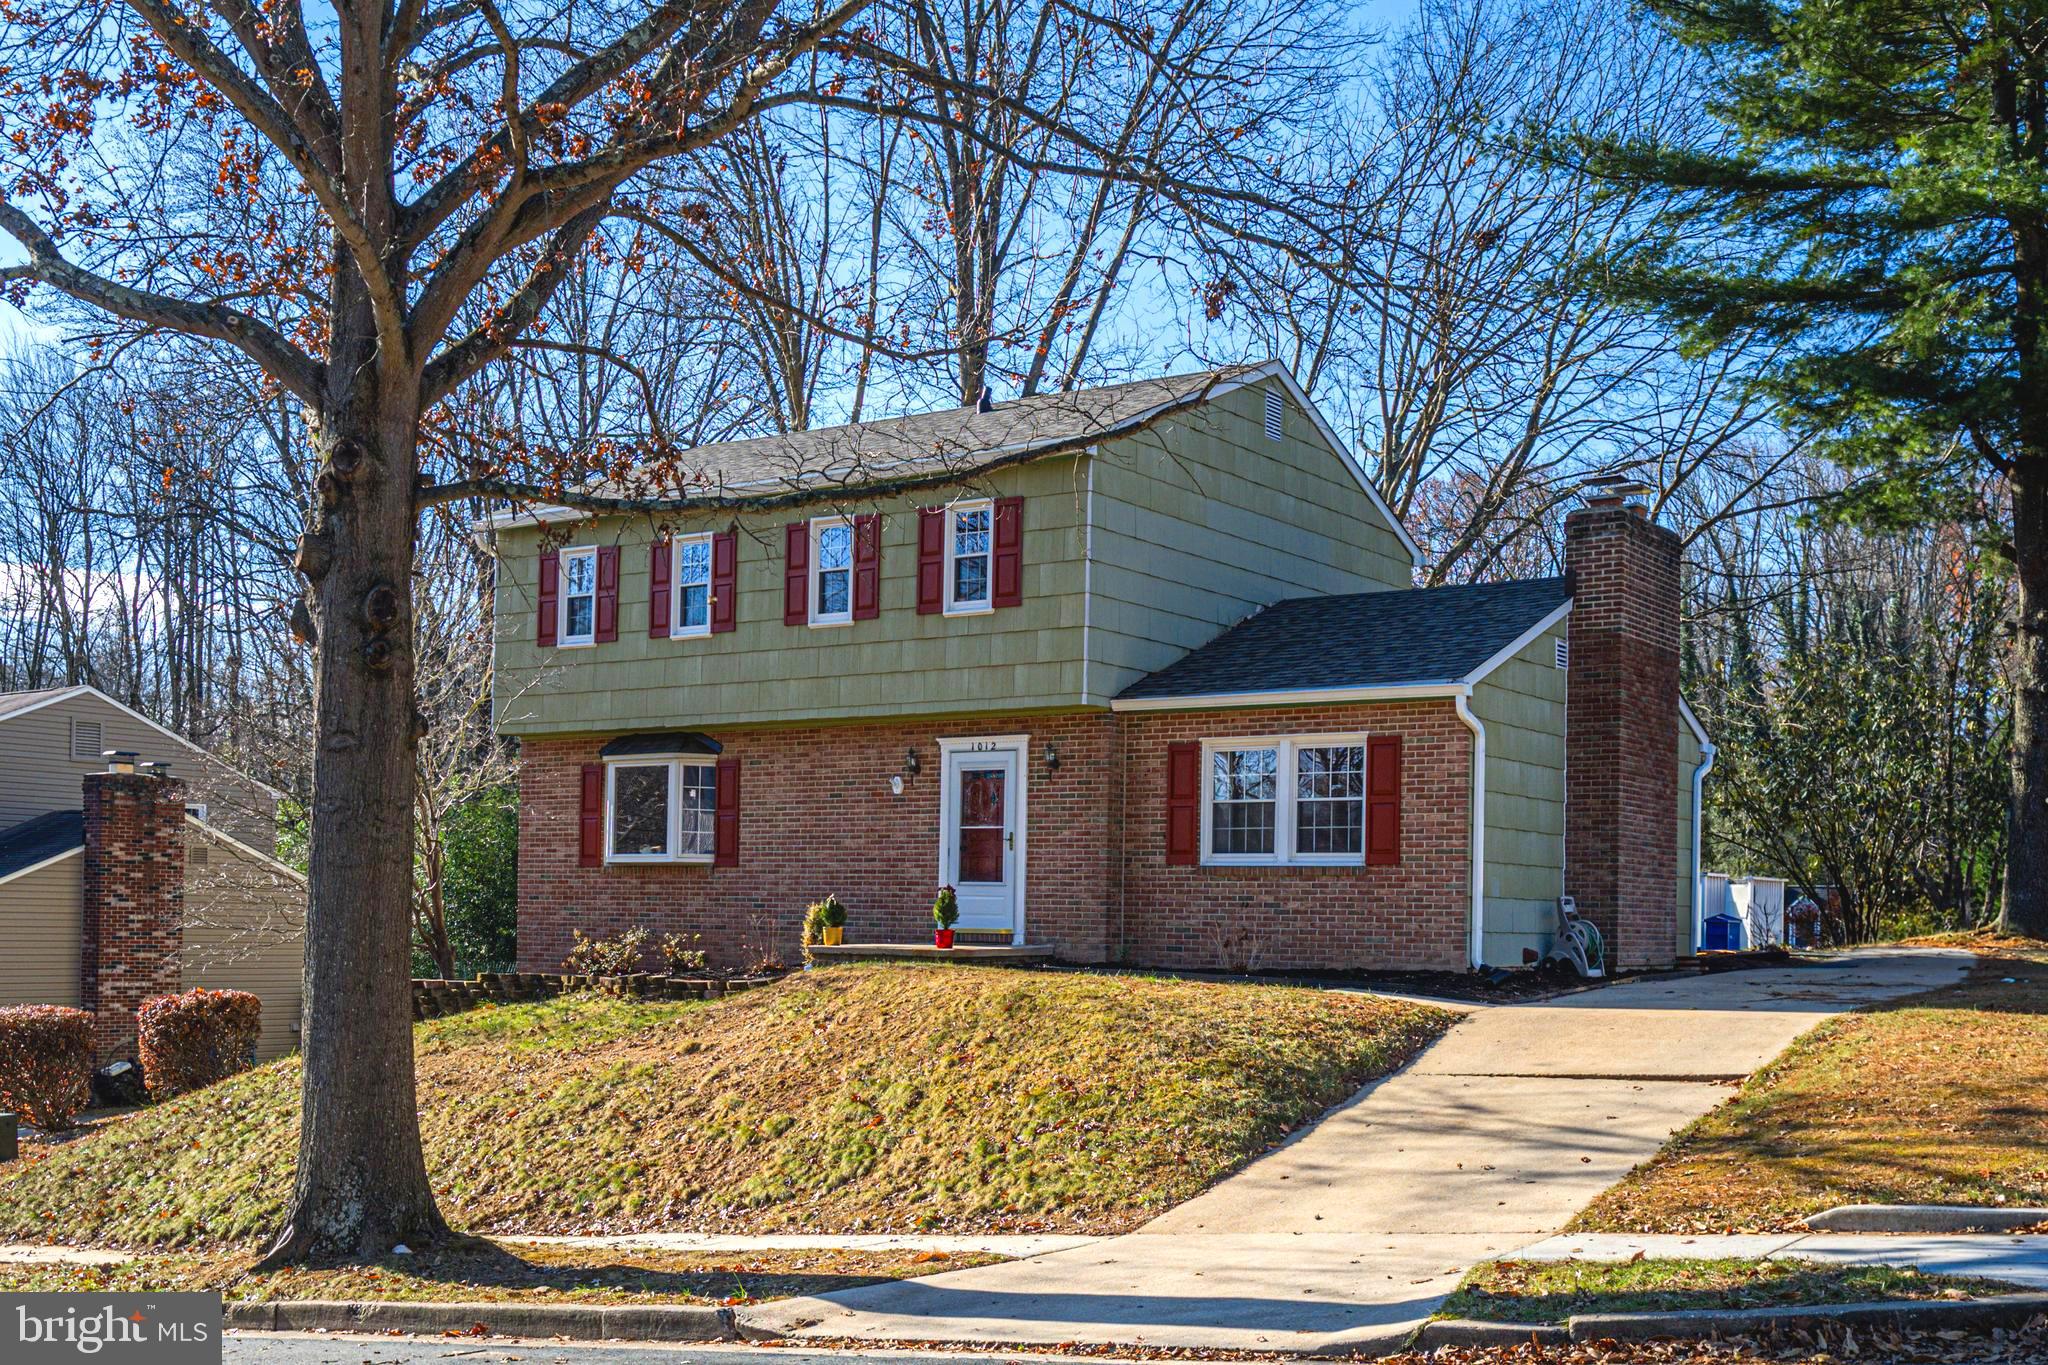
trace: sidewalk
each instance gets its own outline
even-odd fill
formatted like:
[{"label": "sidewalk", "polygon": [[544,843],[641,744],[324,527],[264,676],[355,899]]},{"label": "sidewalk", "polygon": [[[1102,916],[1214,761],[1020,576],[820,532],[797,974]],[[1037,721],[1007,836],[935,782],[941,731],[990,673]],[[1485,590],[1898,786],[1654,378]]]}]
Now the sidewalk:
[{"label": "sidewalk", "polygon": [[1640,1253],[1651,1259],[1785,1259],[1834,1264],[1915,1267],[1926,1272],[1985,1277],[2048,1290],[2048,1235],[1971,1234],[1959,1235],[1904,1235],[1793,1233],[1770,1235],[1673,1235],[1569,1234],[1550,1238],[1513,1252],[1513,1260],[1627,1262]]},{"label": "sidewalk", "polygon": [[1846,955],[1825,965],[1640,982],[1539,1003],[1478,1007],[1410,1067],[1372,1087],[1274,1152],[1129,1236],[1024,1260],[765,1306],[742,1315],[751,1330],[800,1336],[983,1343],[1144,1343],[1151,1346],[1261,1350],[1371,1349],[1397,1342],[1430,1313],[1470,1266],[1553,1236],[1591,1198],[1656,1151],[1672,1132],[1727,1098],[1733,1085],[1831,1013],[1948,984],[1972,963],[1964,952],[1880,950]]}]

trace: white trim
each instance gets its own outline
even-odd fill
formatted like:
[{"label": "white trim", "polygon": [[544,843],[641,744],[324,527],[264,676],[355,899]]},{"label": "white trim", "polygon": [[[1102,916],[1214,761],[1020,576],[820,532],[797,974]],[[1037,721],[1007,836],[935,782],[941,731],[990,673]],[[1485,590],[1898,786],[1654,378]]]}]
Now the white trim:
[{"label": "white trim", "polygon": [[[681,836],[680,821],[681,769],[684,765],[715,768],[716,758],[702,755],[672,756],[618,755],[601,759],[605,767],[603,863],[624,865],[702,865],[712,863],[716,856],[715,846],[711,853],[684,853],[680,851]],[[667,775],[665,851],[658,854],[618,854],[614,853],[615,780],[617,769],[628,766],[664,768]],[[716,820],[716,789],[714,784],[713,820]]]},{"label": "white trim", "polygon": [[[674,536],[671,541],[669,638],[697,638],[710,635],[713,604],[713,586],[715,579],[715,534],[710,531]],[[685,543],[701,543],[706,546],[705,597],[705,620],[701,626],[687,627],[682,625],[682,593],[685,585],[680,574],[680,550]]]},{"label": "white trim", "polygon": [[1468,963],[1475,969],[1483,965],[1485,922],[1485,821],[1487,798],[1486,775],[1486,732],[1483,722],[1469,710],[1469,693],[1469,688],[1455,697],[1457,716],[1473,734],[1469,852],[1470,872],[1470,910],[1468,918]]},{"label": "white trim", "polygon": [[128,716],[262,791],[276,800],[283,800],[285,793],[235,768],[192,741],[179,735],[90,685],[75,685],[27,706],[0,714],[0,726],[18,717],[33,713],[46,707],[84,695],[90,695]]},{"label": "white trim", "polygon": [[1031,736],[1027,733],[999,736],[940,737],[936,741],[939,750],[940,808],[940,828],[938,846],[938,886],[946,885],[950,818],[946,787],[948,759],[954,752],[1014,752],[1017,774],[1015,812],[1016,858],[1012,941],[1014,945],[1024,945],[1027,909],[1028,841],[1028,797]]},{"label": "white trim", "polygon": [[210,838],[225,843],[244,856],[263,862],[273,870],[288,875],[302,884],[307,884],[307,876],[274,856],[246,844],[223,831],[188,813],[186,819],[189,824],[197,827]]},{"label": "white trim", "polygon": [[[944,531],[942,614],[948,616],[985,615],[994,611],[993,594],[995,522],[995,504],[993,498],[977,497],[949,503],[943,507]],[[986,562],[984,585],[985,595],[983,601],[958,604],[954,597],[957,532],[955,520],[963,511],[986,510],[988,517],[988,548],[982,556]]]},{"label": "white trim", "polygon": [[1713,750],[1715,746],[1681,693],[1679,700],[1679,708],[1681,717],[1688,726],[1703,749]]},{"label": "white trim", "polygon": [[[598,546],[594,545],[566,547],[558,551],[557,619],[555,648],[593,648],[596,643],[598,603],[601,594]],[[588,558],[590,562],[590,630],[587,636],[572,638],[568,628],[571,594],[567,589],[568,562],[572,559]]]},{"label": "white trim", "polygon": [[1163,711],[1359,702],[1375,702],[1448,698],[1468,694],[1469,684],[1459,681],[1338,688],[1281,690],[1153,698],[1113,699],[1109,705],[1113,712]]},{"label": "white trim", "polygon": [[[1200,785],[1200,864],[1204,866],[1329,867],[1361,867],[1365,865],[1365,823],[1367,795],[1360,790],[1360,850],[1355,854],[1300,854],[1295,848],[1298,769],[1296,755],[1302,747],[1349,747],[1361,750],[1361,781],[1365,778],[1369,733],[1362,731],[1302,734],[1290,733],[1207,739],[1202,740]],[[1213,852],[1213,758],[1216,753],[1258,749],[1276,750],[1275,838],[1273,854],[1217,854]]]},{"label": "white trim", "polygon": [[1467,675],[1463,682],[1477,684],[1506,662],[1515,657],[1571,613],[1574,603],[1568,599]]},{"label": "white trim", "polygon": [[[807,570],[806,601],[807,626],[815,627],[834,627],[850,625],[853,621],[858,532],[853,517],[838,515],[812,517],[808,520],[809,562]],[[843,571],[846,575],[846,610],[842,613],[822,614],[819,607],[822,599],[821,576],[825,571],[819,551],[821,535],[826,530],[844,526],[848,540],[848,561]]]},{"label": "white trim", "polygon": [[79,856],[83,851],[83,843],[33,864],[0,877],[0,887],[20,878],[24,877],[75,856]]}]

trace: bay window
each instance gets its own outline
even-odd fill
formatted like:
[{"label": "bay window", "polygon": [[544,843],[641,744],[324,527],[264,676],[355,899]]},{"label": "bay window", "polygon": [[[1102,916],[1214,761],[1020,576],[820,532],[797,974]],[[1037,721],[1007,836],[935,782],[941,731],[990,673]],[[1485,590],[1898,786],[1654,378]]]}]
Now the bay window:
[{"label": "bay window", "polygon": [[1316,737],[1210,742],[1204,745],[1203,862],[1214,864],[1357,864],[1364,860],[1366,750],[1363,736]]},{"label": "bay window", "polygon": [[614,762],[608,764],[606,801],[607,823],[606,862],[710,861],[715,853],[716,769],[712,759],[681,758],[656,761]]}]

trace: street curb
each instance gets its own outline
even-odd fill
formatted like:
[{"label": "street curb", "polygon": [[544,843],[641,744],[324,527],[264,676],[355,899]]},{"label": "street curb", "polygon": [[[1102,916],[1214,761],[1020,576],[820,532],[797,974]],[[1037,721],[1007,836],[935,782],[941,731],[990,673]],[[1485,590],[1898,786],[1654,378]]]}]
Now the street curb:
[{"label": "street curb", "polygon": [[1898,1301],[1785,1308],[1700,1310],[1660,1313],[1574,1315],[1567,1321],[1571,1343],[1605,1340],[1637,1340],[1660,1337],[1697,1338],[1840,1327],[1871,1327],[1921,1331],[1959,1330],[1972,1331],[2018,1327],[2048,1313],[2048,1292],[1971,1300]]},{"label": "street curb", "polygon": [[1835,1207],[1806,1217],[1804,1226],[1815,1231],[1836,1232],[1955,1234],[1975,1231],[2006,1232],[2048,1223],[2048,1208],[2001,1208],[1921,1204],[1894,1205],[1860,1204]]},{"label": "street curb", "polygon": [[261,1302],[239,1301],[225,1304],[225,1326],[244,1330],[438,1334],[446,1332],[471,1334],[481,1325],[484,1335],[524,1337],[681,1342],[738,1340],[734,1311],[721,1307],[681,1305],[604,1305],[275,1300]]},{"label": "street curb", "polygon": [[1568,1327],[1558,1323],[1518,1323],[1464,1319],[1435,1319],[1423,1325],[1415,1335],[1412,1350],[1427,1351],[1442,1347],[1505,1347],[1531,1344],[1560,1345],[1569,1343],[1572,1339]]}]

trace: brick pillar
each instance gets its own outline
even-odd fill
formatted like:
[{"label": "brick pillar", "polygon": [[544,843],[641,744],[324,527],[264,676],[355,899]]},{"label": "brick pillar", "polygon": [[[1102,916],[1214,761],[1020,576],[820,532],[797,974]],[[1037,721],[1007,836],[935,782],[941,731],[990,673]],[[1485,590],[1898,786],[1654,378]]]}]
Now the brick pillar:
[{"label": "brick pillar", "polygon": [[1674,961],[1677,906],[1676,750],[1679,715],[1680,541],[1676,534],[1649,521],[1643,508],[1612,496],[1598,497],[1566,520],[1565,560],[1575,602],[1569,621],[1566,889],[1607,937],[1609,962],[1623,967],[1664,966]]},{"label": "brick pillar", "polygon": [[96,1015],[96,1065],[135,1056],[136,1010],[146,999],[179,990],[185,869],[184,784],[176,779],[146,772],[112,771],[86,776],[83,782],[84,861],[82,869],[81,1006]]}]

